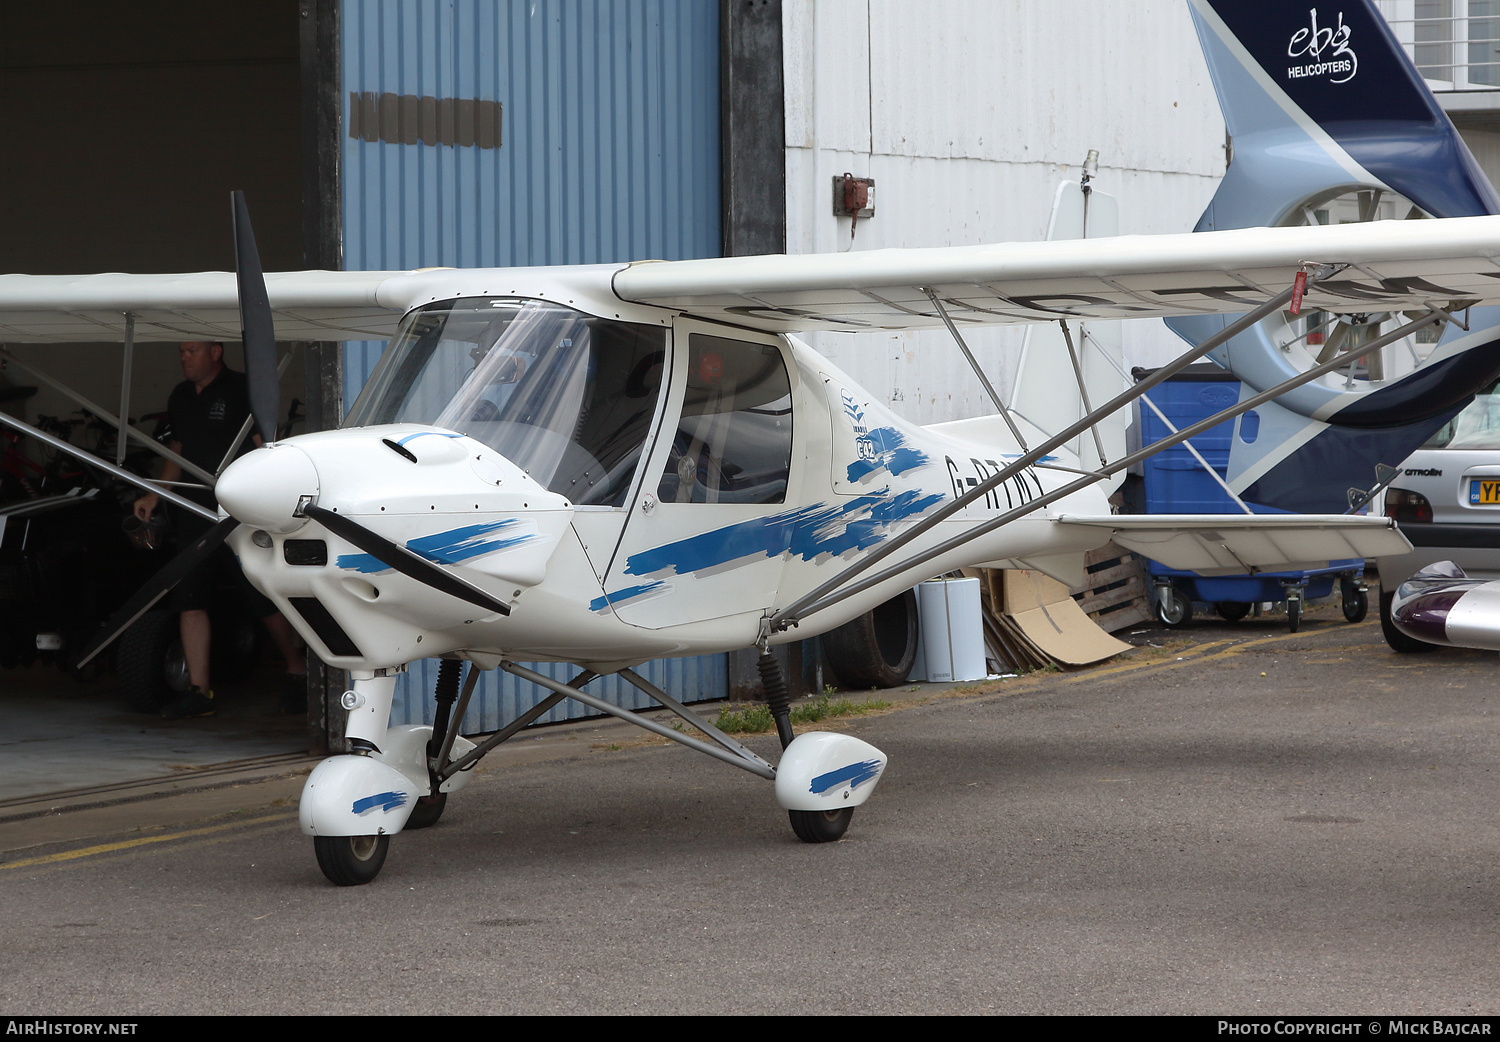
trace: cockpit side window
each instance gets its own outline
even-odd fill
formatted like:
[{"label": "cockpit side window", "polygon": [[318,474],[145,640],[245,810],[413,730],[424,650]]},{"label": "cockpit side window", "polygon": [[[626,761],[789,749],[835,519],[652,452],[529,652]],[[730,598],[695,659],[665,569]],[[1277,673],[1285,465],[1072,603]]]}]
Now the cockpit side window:
[{"label": "cockpit side window", "polygon": [[680,422],[656,493],[662,502],[769,504],[785,502],[792,447],[792,404],[788,374],[778,348],[771,346],[694,333],[690,335],[687,382]]}]

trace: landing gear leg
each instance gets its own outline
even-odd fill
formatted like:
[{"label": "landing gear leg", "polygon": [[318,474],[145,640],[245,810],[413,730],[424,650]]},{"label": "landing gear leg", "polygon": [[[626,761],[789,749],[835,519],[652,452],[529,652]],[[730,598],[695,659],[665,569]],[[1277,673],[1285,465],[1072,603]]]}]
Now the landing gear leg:
[{"label": "landing gear leg", "polygon": [[794,738],[790,717],[790,697],[786,680],[780,665],[768,648],[762,648],[758,660],[758,667],[767,704],[775,723],[782,748],[789,746]]},{"label": "landing gear leg", "polygon": [[454,704],[457,699],[462,664],[455,660],[444,660],[440,662],[435,692],[436,706],[432,735],[427,744],[427,755],[431,787],[429,794],[418,798],[405,826],[406,830],[426,828],[436,824],[444,811],[448,793],[439,791],[433,763],[440,753],[449,725]]},{"label": "landing gear leg", "polygon": [[314,837],[314,850],[319,867],[330,882],[343,887],[367,884],[379,874],[388,853],[390,834],[401,830],[408,815],[407,798],[413,787],[407,777],[378,758],[389,744],[389,719],[395,683],[404,666],[373,671],[353,671],[351,687],[340,700],[347,713],[345,731],[352,753],[328,758],[314,769],[304,785],[298,813],[303,832]]},{"label": "landing gear leg", "polygon": [[[773,718],[783,750],[790,746],[795,737],[790,720],[790,698],[786,680],[779,663],[767,648],[763,648],[758,659],[758,666],[767,703]],[[845,834],[852,819],[853,807],[824,811],[788,810],[789,819],[794,832],[801,841],[811,843],[835,842]]]}]

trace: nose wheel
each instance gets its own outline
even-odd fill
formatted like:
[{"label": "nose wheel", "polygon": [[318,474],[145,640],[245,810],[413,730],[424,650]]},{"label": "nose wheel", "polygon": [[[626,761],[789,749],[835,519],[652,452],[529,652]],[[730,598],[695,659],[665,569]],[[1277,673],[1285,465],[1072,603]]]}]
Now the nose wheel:
[{"label": "nose wheel", "polygon": [[320,868],[328,880],[338,886],[354,886],[369,883],[379,874],[388,853],[389,835],[314,837],[315,854]]},{"label": "nose wheel", "polygon": [[798,838],[807,843],[822,843],[838,841],[845,833],[852,819],[853,807],[827,811],[806,811],[792,810],[788,811],[791,825]]}]

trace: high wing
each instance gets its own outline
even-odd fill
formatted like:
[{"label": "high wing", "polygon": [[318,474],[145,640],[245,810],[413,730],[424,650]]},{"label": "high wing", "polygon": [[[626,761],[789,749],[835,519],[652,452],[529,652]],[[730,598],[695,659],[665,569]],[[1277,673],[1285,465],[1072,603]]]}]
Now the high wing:
[{"label": "high wing", "polygon": [[[242,332],[235,274],[222,271],[182,274],[0,275],[0,342],[91,342],[124,340],[127,314],[134,318],[133,338],[137,341],[238,340]],[[377,340],[389,338],[405,308],[381,303],[376,290],[398,272],[301,271],[267,274],[266,281],[278,338],[285,340]]]},{"label": "high wing", "polygon": [[[1075,318],[1114,319],[1245,312],[1285,289],[1303,264],[1348,265],[1307,291],[1305,307],[1343,312],[1500,302],[1500,215],[1449,219],[1228,231],[831,254],[783,255],[558,268],[431,270],[412,272],[285,272],[266,275],[278,338],[316,340],[380,339],[389,336],[401,314],[420,303],[457,296],[508,293],[554,281],[596,295],[774,331],[925,328],[943,324],[927,294],[934,291],[957,323],[1008,324]],[[0,343],[123,340],[126,312],[134,316],[136,340],[233,339],[240,333],[233,275],[211,272],[189,274],[48,276],[0,275]]]},{"label": "high wing", "polygon": [[1410,544],[1390,518],[1339,515],[1265,514],[1251,515],[1160,515],[1057,516],[1060,524],[1091,527],[1110,534],[1115,543],[1176,569],[1193,571],[1206,576],[1252,574],[1267,571],[1285,571],[1325,567],[1329,561],[1395,555],[1409,552]]},{"label": "high wing", "polygon": [[772,256],[632,264],[615,275],[614,290],[623,299],[782,332],[817,329],[904,329],[941,325],[926,291],[932,290],[958,322],[1000,324],[1077,319],[1119,319],[1246,311],[1287,288],[1303,263],[1345,264],[1350,266],[1307,292],[1305,307],[1345,312],[1500,300],[1500,216],[1456,219],[1242,230],[924,249],[896,249],[826,255]]}]

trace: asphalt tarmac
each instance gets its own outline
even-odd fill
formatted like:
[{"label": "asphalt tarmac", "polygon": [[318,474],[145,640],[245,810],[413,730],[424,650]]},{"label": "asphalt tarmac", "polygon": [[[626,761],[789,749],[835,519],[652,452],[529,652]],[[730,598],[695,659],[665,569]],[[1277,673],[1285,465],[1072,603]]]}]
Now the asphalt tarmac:
[{"label": "asphalt tarmac", "polygon": [[[889,752],[891,767],[841,843],[813,846],[796,841],[766,782],[678,747],[642,743],[620,724],[584,724],[527,737],[490,758],[434,829],[395,836],[382,876],[366,887],[327,885],[295,823],[296,769],[283,763],[211,788],[0,821],[0,1009],[26,1015],[197,1013],[641,1013],[718,1014],[1189,1013],[1227,1015],[1500,1013],[1499,724],[1494,701],[1495,655],[1457,650],[1405,657],[1388,651],[1373,620],[1352,627],[1323,607],[1293,636],[1277,616],[1134,636],[1157,643],[1094,669],[1035,675],[945,691],[902,691],[892,711],[836,724]],[[774,758],[774,741],[756,738],[757,751]]]}]

